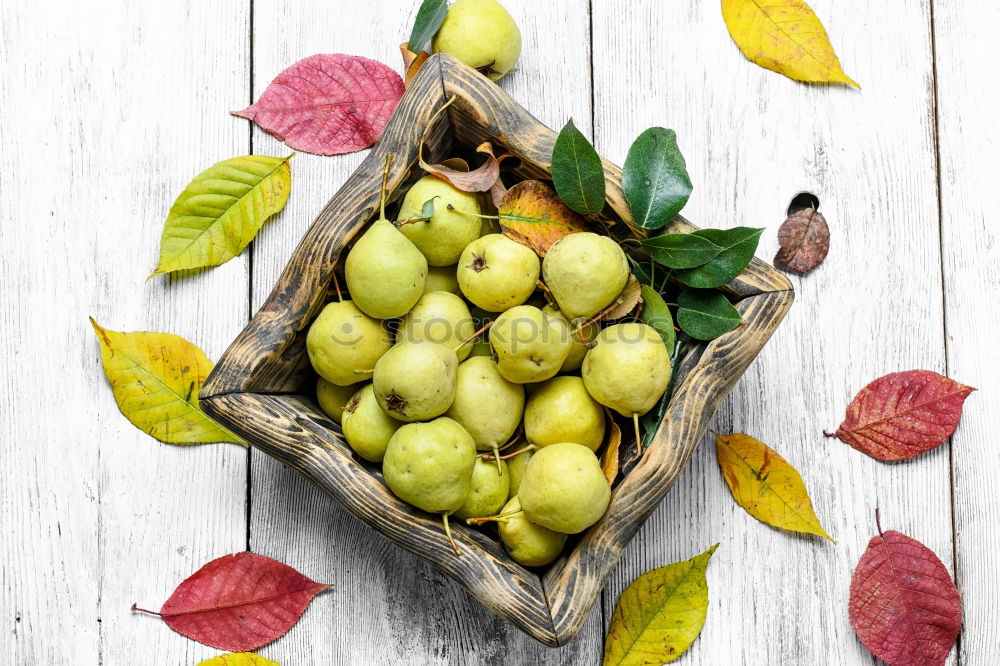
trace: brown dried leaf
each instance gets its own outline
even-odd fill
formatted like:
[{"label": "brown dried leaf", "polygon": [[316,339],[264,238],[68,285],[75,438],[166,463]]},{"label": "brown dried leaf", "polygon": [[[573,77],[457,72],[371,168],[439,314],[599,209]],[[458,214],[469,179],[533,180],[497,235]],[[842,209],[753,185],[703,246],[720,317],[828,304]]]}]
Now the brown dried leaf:
[{"label": "brown dried leaf", "polygon": [[828,226],[823,214],[813,208],[806,208],[791,215],[784,221],[778,231],[779,249],[774,259],[774,265],[781,269],[803,275],[815,269],[826,257],[829,249],[830,235]]},{"label": "brown dried leaf", "polygon": [[613,420],[613,415],[609,409],[605,406],[606,422],[608,425],[601,462],[602,469],[609,485],[613,484],[619,472],[619,451],[622,438],[621,430],[617,423]]},{"label": "brown dried leaf", "polygon": [[409,50],[409,42],[404,42],[399,46],[404,64],[404,85],[408,87],[419,69],[428,58],[430,54],[425,51],[421,51],[418,55]]},{"label": "brown dried leaf", "polygon": [[568,234],[587,231],[583,218],[568,207],[549,186],[537,180],[526,180],[518,183],[508,190],[498,206],[500,222],[504,235],[531,248],[540,256],[544,256],[550,246]]},{"label": "brown dried leaf", "polygon": [[623,290],[611,305],[600,313],[596,319],[600,321],[620,319],[630,314],[637,306],[642,301],[641,296],[641,286],[637,279],[631,273]]},{"label": "brown dried leaf", "polygon": [[490,194],[494,207],[499,208],[508,191],[508,190],[499,177],[490,189]]},{"label": "brown dried leaf", "polygon": [[488,154],[487,160],[476,169],[463,171],[447,164],[453,160],[447,160],[439,164],[431,165],[421,159],[419,163],[421,167],[430,174],[448,182],[456,188],[466,192],[485,192],[490,190],[499,179],[500,162],[509,155],[501,155],[498,159],[494,154],[490,142],[484,142],[477,147],[477,152]]}]

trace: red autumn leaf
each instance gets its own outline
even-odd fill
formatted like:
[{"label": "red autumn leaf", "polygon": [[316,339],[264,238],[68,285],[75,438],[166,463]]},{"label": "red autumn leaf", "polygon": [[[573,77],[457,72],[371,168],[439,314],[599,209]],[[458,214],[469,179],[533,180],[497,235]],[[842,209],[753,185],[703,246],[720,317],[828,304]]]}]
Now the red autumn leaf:
[{"label": "red autumn leaf", "polygon": [[137,608],[133,604],[133,610],[160,615],[171,629],[198,642],[227,651],[242,652],[254,650],[283,636],[298,620],[315,595],[330,586],[314,582],[290,567],[269,557],[247,552],[241,552],[219,558],[208,563],[179,585],[158,613]]},{"label": "red autumn leaf", "polygon": [[788,217],[781,225],[778,232],[779,249],[773,262],[776,267],[802,275],[810,272],[824,260],[829,251],[830,235],[829,228],[823,215],[814,208],[810,207],[798,211]]},{"label": "red autumn leaf", "polygon": [[947,570],[936,555],[921,543],[896,531],[883,532],[871,539],[853,574],[849,599],[849,615],[852,626],[861,641],[871,653],[892,666],[938,666],[944,663],[961,629],[962,606],[958,591]]},{"label": "red autumn leaf", "polygon": [[848,407],[845,420],[832,435],[874,458],[884,461],[896,461],[911,458],[939,446],[952,435],[960,419],[964,400],[975,389],[928,370],[913,370],[886,375],[870,383],[860,391]]},{"label": "red autumn leaf", "polygon": [[499,158],[494,156],[492,147],[489,142],[484,142],[477,147],[477,152],[488,154],[487,160],[481,165],[471,171],[463,159],[460,163],[464,165],[466,169],[456,169],[449,165],[450,159],[438,164],[429,164],[421,158],[419,161],[420,167],[431,175],[448,182],[457,189],[467,192],[483,192],[490,191],[499,178],[499,170],[501,161],[511,155],[503,153]]},{"label": "red autumn leaf", "polygon": [[344,154],[368,148],[379,138],[404,92],[403,81],[397,73],[383,64],[363,57],[340,54],[317,54],[304,59],[287,68],[272,81],[254,105],[232,114],[253,120],[262,128],[295,149],[322,155]]}]

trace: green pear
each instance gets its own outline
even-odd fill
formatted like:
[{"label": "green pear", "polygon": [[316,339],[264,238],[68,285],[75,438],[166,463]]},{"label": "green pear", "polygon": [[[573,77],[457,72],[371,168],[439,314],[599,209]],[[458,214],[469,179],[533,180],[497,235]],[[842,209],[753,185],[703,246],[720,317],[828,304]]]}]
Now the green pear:
[{"label": "green pear", "polygon": [[480,336],[469,345],[471,349],[468,357],[481,356],[492,358],[493,356],[493,350],[486,336]]},{"label": "green pear", "polygon": [[442,514],[445,531],[455,553],[460,554],[449,529],[448,516],[463,505],[471,489],[472,476],[476,463],[476,448],[471,436],[456,422],[446,417],[440,417],[427,423],[412,423],[401,426],[389,441],[384,457],[382,470],[386,484],[397,497],[425,511]]},{"label": "green pear", "polygon": [[605,416],[603,407],[589,395],[581,378],[574,376],[557,376],[539,385],[527,401],[524,413],[525,436],[528,442],[540,448],[550,445],[565,442],[579,443],[595,452],[602,444],[605,432]]},{"label": "green pear", "polygon": [[518,497],[527,520],[555,531],[570,534],[579,533],[595,523],[604,515],[610,500],[610,489],[595,453],[583,445],[572,443],[560,443],[547,446],[535,452],[525,471],[519,487]]},{"label": "green pear", "polygon": [[372,384],[367,384],[357,392],[343,410],[342,423],[342,431],[349,445],[360,457],[373,462],[381,462],[390,438],[402,424],[385,413],[377,403]]},{"label": "green pear", "polygon": [[497,520],[500,537],[512,559],[525,566],[544,566],[555,560],[561,552],[567,539],[567,534],[554,531],[529,521],[521,509],[519,499],[515,495],[501,508],[500,515],[511,514]]},{"label": "green pear", "polygon": [[510,477],[510,495],[515,496],[519,489],[523,474],[533,454],[533,449],[524,449],[523,443],[514,444],[514,448],[523,449],[520,453],[506,460]]},{"label": "green pear", "polygon": [[498,357],[498,368],[501,375],[510,381],[518,383],[539,382],[554,376],[559,370],[571,350],[570,331],[564,319],[548,315],[536,307],[523,305],[514,307],[502,313],[494,322],[489,332],[490,341]]},{"label": "green pear", "polygon": [[542,266],[543,281],[552,294],[564,315],[570,320],[582,317],[592,317],[613,302],[623,289],[630,273],[626,255],[617,242],[609,237],[589,232],[580,232],[565,236],[551,246],[545,256]]},{"label": "green pear", "polygon": [[[410,188],[403,200],[397,216],[401,222],[400,230],[425,256],[429,265],[440,267],[455,264],[468,244],[480,236],[482,221],[477,215],[481,214],[477,194],[459,191],[448,182],[429,174],[420,179]],[[409,222],[405,221],[421,215],[424,202],[434,199],[434,213],[428,220]]]},{"label": "green pear", "polygon": [[457,277],[457,265],[451,265],[449,266],[429,266],[424,289],[425,294],[430,292],[439,291],[443,291],[458,294],[460,293]]},{"label": "green pear", "polygon": [[457,0],[449,9],[444,21],[432,42],[432,53],[448,53],[494,80],[499,79],[513,68],[519,58],[521,49],[521,34],[513,19],[500,3],[495,0]]},{"label": "green pear", "polygon": [[398,420],[407,422],[428,420],[445,413],[455,398],[457,359],[454,351],[448,347],[428,341],[414,342],[403,341],[394,346],[379,359],[374,368],[373,379],[374,392],[380,406],[387,414]]},{"label": "green pear", "polygon": [[546,305],[541,309],[548,314],[566,319],[572,333],[570,339],[572,343],[570,352],[560,369],[560,373],[566,373],[578,370],[582,365],[583,360],[591,344],[595,340],[600,328],[599,324],[595,322],[586,325],[579,328],[568,321],[558,308],[551,305]]},{"label": "green pear", "polygon": [[587,390],[595,400],[625,416],[634,417],[644,414],[652,408],[663,394],[669,381],[671,370],[669,355],[661,337],[655,330],[646,324],[632,322],[608,326],[599,333],[595,345],[585,357],[581,374]]},{"label": "green pear", "polygon": [[307,352],[312,366],[321,377],[338,386],[348,386],[371,378],[374,365],[392,346],[392,339],[380,322],[367,316],[350,300],[327,304],[310,326],[306,339]]},{"label": "green pear", "polygon": [[349,403],[351,398],[358,390],[358,384],[352,384],[345,386],[339,386],[328,381],[320,376],[317,381],[316,392],[317,400],[322,411],[336,423],[341,424],[341,417],[345,406]]},{"label": "green pear", "polygon": [[497,513],[507,500],[510,486],[510,477],[505,461],[499,461],[503,472],[499,475],[493,462],[487,462],[480,458],[477,458],[471,481],[469,493],[461,507],[454,512],[455,517],[464,519],[488,516]]},{"label": "green pear", "polygon": [[540,265],[538,257],[531,249],[500,234],[489,234],[470,243],[464,250],[458,263],[457,278],[463,295],[475,305],[489,312],[501,312],[522,303],[530,297],[537,287]]},{"label": "green pear", "polygon": [[380,219],[373,223],[349,251],[345,263],[345,275],[348,290],[357,307],[370,316],[381,319],[401,317],[412,308],[423,292],[428,269],[427,260],[414,244],[386,219]]},{"label": "green pear", "polygon": [[428,341],[440,344],[454,349],[459,361],[463,360],[471,353],[471,345],[458,346],[475,333],[475,324],[466,303],[457,295],[444,291],[424,293],[410,312],[406,314],[400,322],[396,333],[397,342],[409,341],[413,342]]},{"label": "green pear", "polygon": [[464,427],[473,438],[479,450],[493,450],[495,455],[498,447],[509,439],[520,424],[525,402],[523,387],[506,379],[501,375],[495,362],[489,357],[475,355],[458,366],[454,401],[446,414]]}]

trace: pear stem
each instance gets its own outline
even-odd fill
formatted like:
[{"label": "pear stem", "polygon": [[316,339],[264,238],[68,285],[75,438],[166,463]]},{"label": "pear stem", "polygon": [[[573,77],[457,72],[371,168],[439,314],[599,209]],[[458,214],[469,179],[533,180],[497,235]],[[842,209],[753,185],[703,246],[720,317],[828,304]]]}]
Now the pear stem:
[{"label": "pear stem", "polygon": [[581,335],[581,341],[582,339],[582,330],[587,327],[601,320],[606,314],[619,305],[618,299],[612,302],[612,303],[592,317],[592,318],[577,326],[574,332]]},{"label": "pear stem", "polygon": [[466,524],[474,526],[480,526],[487,522],[502,522],[511,517],[523,513],[522,509],[517,510],[484,517],[475,517],[466,519]]},{"label": "pear stem", "polygon": [[440,115],[442,113],[457,99],[457,95],[452,95],[431,117],[426,126],[418,148],[418,158],[419,162],[423,162],[422,149],[428,135],[433,127],[435,122]]},{"label": "pear stem", "polygon": [[502,218],[499,216],[479,214],[474,213],[457,208],[449,203],[446,208],[450,211],[469,216],[484,219],[493,219],[498,220]]},{"label": "pear stem", "polygon": [[342,294],[336,274],[337,273],[333,273],[332,279],[333,283],[337,296],[338,302],[342,302],[343,300]]},{"label": "pear stem", "polygon": [[374,372],[374,368],[369,368],[365,369],[355,369],[354,372],[356,374],[363,374],[370,373]]},{"label": "pear stem", "polygon": [[502,477],[502,472],[501,459],[498,447],[496,443],[494,443],[492,448],[493,452],[493,456],[495,460],[498,473],[498,477]]},{"label": "pear stem", "polygon": [[638,413],[633,412],[632,416],[634,427],[635,436],[637,452],[638,457],[641,457],[643,453],[642,439],[641,439],[639,423],[639,417]]},{"label": "pear stem", "polygon": [[394,157],[393,153],[387,153],[386,156],[385,165],[382,176],[380,196],[380,219],[385,219],[385,206],[387,191],[387,185],[390,168]]},{"label": "pear stem", "polygon": [[471,335],[471,336],[463,340],[460,344],[455,347],[453,351],[457,352],[460,349],[469,343],[475,340],[483,333],[489,329],[492,325],[494,321],[491,321]]},{"label": "pear stem", "polygon": [[461,552],[458,547],[451,533],[449,521],[449,513],[442,513],[443,524],[446,535],[453,551],[456,556],[461,556]]},{"label": "pear stem", "polygon": [[488,453],[481,454],[484,461],[489,461],[495,458],[498,462],[502,460],[506,461],[528,451],[538,448],[535,445],[531,444],[512,453],[501,456],[497,456],[498,452],[494,451],[492,455]]},{"label": "pear stem", "polygon": [[539,289],[543,292],[543,295],[549,305],[557,307],[557,303],[554,297],[549,289],[545,283],[540,280],[537,280],[536,284]]}]

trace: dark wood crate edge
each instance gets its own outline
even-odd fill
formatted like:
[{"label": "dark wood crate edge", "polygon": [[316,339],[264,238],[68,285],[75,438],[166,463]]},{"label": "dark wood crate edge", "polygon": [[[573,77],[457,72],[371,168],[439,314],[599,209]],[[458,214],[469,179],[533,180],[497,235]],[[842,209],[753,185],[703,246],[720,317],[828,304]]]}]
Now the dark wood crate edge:
[{"label": "dark wood crate edge", "polygon": [[451,528],[463,555],[457,556],[451,551],[439,519],[396,498],[379,478],[353,459],[350,448],[338,438],[339,429],[309,401],[299,396],[244,393],[230,393],[212,396],[202,401],[202,407],[207,414],[241,436],[254,447],[293,469],[333,499],[340,507],[396,544],[429,562],[457,581],[484,606],[508,620],[545,645],[557,645],[551,618],[539,577],[511,560],[499,545],[483,533],[455,522]]}]

